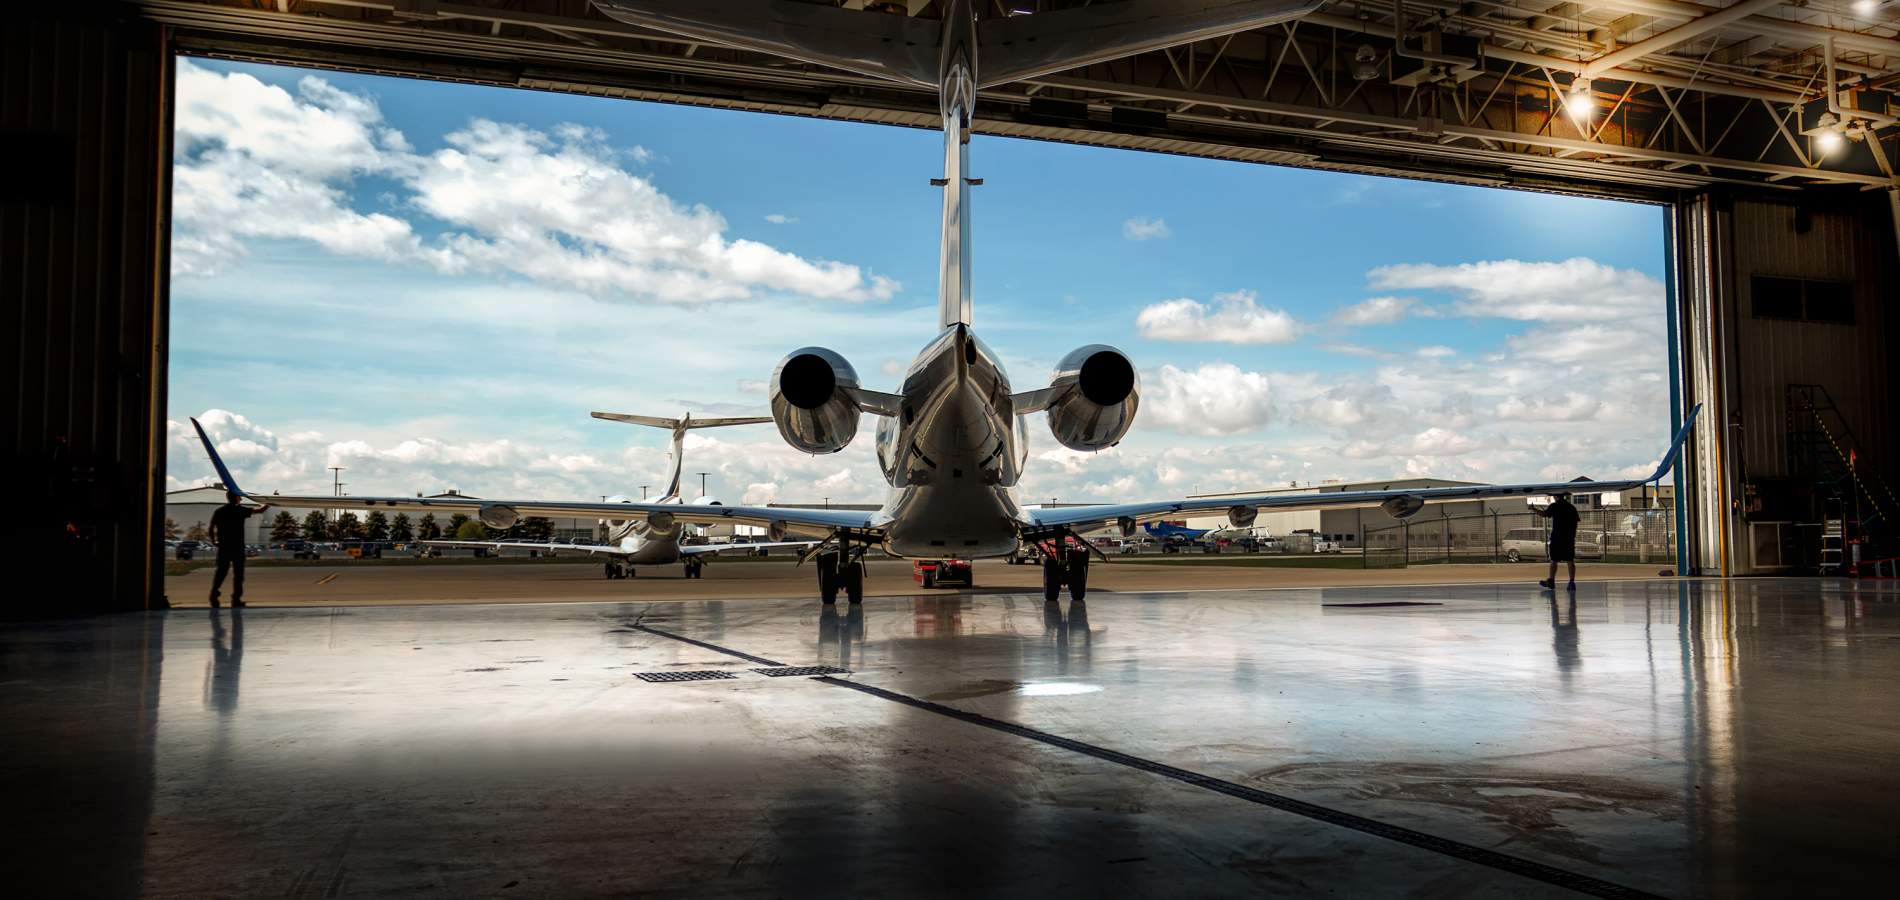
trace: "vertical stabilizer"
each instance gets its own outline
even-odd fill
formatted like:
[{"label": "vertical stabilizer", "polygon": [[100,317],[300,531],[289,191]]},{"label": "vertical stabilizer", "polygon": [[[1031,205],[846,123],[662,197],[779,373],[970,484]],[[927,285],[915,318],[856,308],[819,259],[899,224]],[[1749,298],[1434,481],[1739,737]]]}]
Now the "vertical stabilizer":
[{"label": "vertical stabilizer", "polygon": [[670,468],[666,490],[659,499],[664,500],[678,497],[683,470],[683,442],[687,432],[694,429],[768,423],[774,421],[768,416],[707,418],[695,419],[688,413],[677,419],[670,418],[594,411],[591,416],[598,419],[668,429],[673,433],[669,452]]}]

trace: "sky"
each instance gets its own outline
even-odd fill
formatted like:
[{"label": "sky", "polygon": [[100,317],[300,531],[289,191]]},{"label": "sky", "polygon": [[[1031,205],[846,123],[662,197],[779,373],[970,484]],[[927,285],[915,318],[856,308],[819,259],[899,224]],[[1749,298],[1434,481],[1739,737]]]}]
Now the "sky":
[{"label": "sky", "polygon": [[[598,499],[664,483],[665,433],[589,418],[592,409],[668,416],[764,414],[766,378],[791,350],[817,344],[844,354],[869,389],[895,390],[908,361],[935,336],[940,137],[935,131],[183,58],[178,61],[173,208],[168,490],[214,482],[187,420],[199,416],[248,491],[327,492],[336,465],[351,495],[461,492],[496,499]],[[1110,343],[1135,360],[1142,392],[1138,421],[1121,445],[1091,455],[1056,446],[1039,414],[1032,415],[1025,501],[1118,502],[1322,482],[1424,476],[1492,482],[1615,477],[1650,471],[1668,439],[1663,210],[1633,204],[982,136],[972,140],[974,329],[1003,359],[1016,391],[1045,386],[1053,363],[1074,346]],[[842,453],[811,457],[788,448],[770,425],[693,433],[685,469],[724,502],[878,502],[884,495],[866,425]]]}]

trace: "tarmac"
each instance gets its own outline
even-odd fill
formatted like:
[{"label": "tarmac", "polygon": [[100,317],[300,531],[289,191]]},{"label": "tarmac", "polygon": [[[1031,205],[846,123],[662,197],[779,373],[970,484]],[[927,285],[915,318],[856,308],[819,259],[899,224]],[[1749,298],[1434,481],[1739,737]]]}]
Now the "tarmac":
[{"label": "tarmac", "polygon": [[[409,605],[160,612],[0,627],[0,780],[10,809],[0,830],[8,889],[17,896],[290,897],[389,895],[598,897],[1301,896],[1864,896],[1890,893],[1900,809],[1900,590],[1830,580],[1651,580],[1586,582],[1575,592],[1541,592],[1523,583],[1094,593],[1082,604],[1017,593],[888,596],[823,609],[811,598]],[[698,582],[573,582],[620,592],[742,586],[738,565]],[[471,571],[525,585],[531,566]]]},{"label": "tarmac", "polygon": [[[447,563],[344,562],[248,568],[245,600],[261,606],[307,606],[507,602],[817,598],[816,570],[787,559],[713,561],[700,579],[684,579],[680,566],[643,567],[635,579],[606,580],[601,563],[552,561],[528,563],[462,561]],[[1257,589],[1369,585],[1453,584],[1515,582],[1529,589],[1547,572],[1543,564],[1427,565],[1398,569],[1234,565],[1247,557],[1215,557],[1178,563],[1098,562],[1091,566],[1089,594]],[[924,591],[915,583],[909,561],[872,559],[867,569],[866,596],[891,596],[1040,592],[1040,568],[987,560],[975,563],[973,588]],[[165,578],[166,593],[175,607],[205,606],[213,573],[207,568]],[[1579,580],[1598,581],[1656,577],[1659,566],[1585,564],[1579,567]],[[1317,562],[1337,565],[1339,557],[1325,557]]]}]

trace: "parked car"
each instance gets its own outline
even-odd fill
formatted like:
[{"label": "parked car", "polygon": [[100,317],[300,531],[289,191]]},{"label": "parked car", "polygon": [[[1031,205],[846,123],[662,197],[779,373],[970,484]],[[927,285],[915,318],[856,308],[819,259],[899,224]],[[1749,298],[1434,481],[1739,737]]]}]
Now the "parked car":
[{"label": "parked car", "polygon": [[[1541,528],[1522,528],[1507,530],[1500,542],[1500,548],[1507,561],[1517,562],[1523,559],[1544,559],[1548,557],[1548,531]],[[1576,558],[1581,559],[1600,559],[1604,556],[1603,531],[1579,531],[1575,544]]]},{"label": "parked car", "polygon": [[195,540],[182,540],[177,542],[174,551],[175,558],[179,560],[192,560],[197,553],[207,551],[211,548],[207,543]]}]

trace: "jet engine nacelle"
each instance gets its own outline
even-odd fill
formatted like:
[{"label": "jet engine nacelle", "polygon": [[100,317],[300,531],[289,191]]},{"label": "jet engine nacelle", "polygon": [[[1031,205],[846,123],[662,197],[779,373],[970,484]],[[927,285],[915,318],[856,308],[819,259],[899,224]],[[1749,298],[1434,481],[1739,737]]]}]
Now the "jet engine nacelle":
[{"label": "jet engine nacelle", "polygon": [[781,437],[790,445],[806,453],[832,453],[844,449],[856,435],[862,411],[849,391],[860,386],[855,370],[842,356],[826,348],[808,347],[794,351],[779,363],[770,381],[770,407]]},{"label": "jet engine nacelle", "polygon": [[1115,523],[1121,537],[1125,539],[1131,538],[1135,535],[1137,527],[1137,521],[1132,517],[1128,517],[1124,516],[1117,519]]},{"label": "jet engine nacelle", "polygon": [[[622,495],[615,495],[605,498],[604,502],[625,504],[633,502],[630,498]],[[628,520],[619,518],[601,519],[601,521],[611,527],[618,528]]]},{"label": "jet engine nacelle", "polygon": [[1054,398],[1047,409],[1048,424],[1056,441],[1064,447],[1079,451],[1101,450],[1117,444],[1132,426],[1138,405],[1139,389],[1136,371],[1127,357],[1117,349],[1103,345],[1088,345],[1070,352],[1058,365],[1051,383]]},{"label": "jet engine nacelle", "polygon": [[[693,501],[690,505],[704,507],[717,507],[726,505],[720,500],[711,496],[703,496]],[[693,524],[703,527],[712,524],[711,519],[696,520]]]},{"label": "jet engine nacelle", "polygon": [[515,508],[498,504],[491,504],[480,507],[478,514],[479,520],[486,526],[496,529],[506,529],[511,527],[519,521],[521,517]]},{"label": "jet engine nacelle", "polygon": [[1396,519],[1406,519],[1420,511],[1425,506],[1424,498],[1414,495],[1402,495],[1389,498],[1380,504],[1380,508],[1388,515]]},{"label": "jet engine nacelle", "polygon": [[1259,511],[1257,507],[1237,505],[1228,510],[1227,517],[1231,526],[1237,528],[1251,528],[1257,519]]},{"label": "jet engine nacelle", "polygon": [[670,532],[675,528],[675,517],[673,513],[667,512],[658,512],[648,516],[646,521],[649,533],[663,534]]}]

